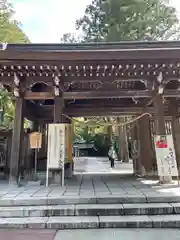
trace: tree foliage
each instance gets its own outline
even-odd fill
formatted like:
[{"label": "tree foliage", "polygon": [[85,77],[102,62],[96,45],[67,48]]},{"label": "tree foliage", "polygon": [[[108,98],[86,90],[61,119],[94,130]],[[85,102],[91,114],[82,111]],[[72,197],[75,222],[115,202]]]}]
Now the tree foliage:
[{"label": "tree foliage", "polygon": [[[29,41],[28,37],[25,34],[21,29],[20,27],[20,23],[18,21],[14,20],[13,19],[14,12],[13,7],[7,0],[0,0],[0,43],[28,43]],[[13,119],[14,115],[14,105],[11,99],[11,94],[2,86],[0,86],[0,109],[3,116],[1,119],[0,123],[1,127],[3,124],[3,126],[11,128],[12,126]]]},{"label": "tree foliage", "polygon": [[29,41],[28,37],[25,34],[22,30],[19,22],[15,20],[13,20],[14,10],[12,5],[6,0],[0,0],[0,42],[9,43],[28,43]]},{"label": "tree foliage", "polygon": [[3,127],[11,128],[12,126],[12,122],[14,114],[14,105],[11,99],[11,94],[2,86],[0,86],[0,110],[2,115],[1,118],[0,126],[5,126]]},{"label": "tree foliage", "polygon": [[[105,119],[100,117],[98,118],[86,118],[76,119],[79,121],[74,121],[74,137],[73,141],[78,143],[83,142],[87,144],[92,143],[94,144],[94,150],[96,151],[96,155],[101,156],[107,156],[108,151],[110,146],[111,140],[108,135],[108,127],[103,125],[103,124],[107,123]],[[92,154],[94,154],[94,152],[92,149]]]},{"label": "tree foliage", "polygon": [[75,43],[79,43],[80,42],[80,38],[75,36],[74,34],[69,33],[65,33],[60,40],[60,43],[70,44]]},{"label": "tree foliage", "polygon": [[102,41],[109,42],[114,41],[137,40],[165,40],[170,38],[175,39],[179,38],[179,22],[177,16],[176,9],[168,5],[168,0],[93,0],[91,4],[87,6],[84,16],[76,22],[77,29],[81,29],[84,34],[84,42],[93,42]]},{"label": "tree foliage", "polygon": [[[83,17],[76,21],[77,30],[81,30],[83,33],[83,42],[105,42],[139,40],[158,40],[179,39],[179,23],[176,11],[176,9],[170,6],[168,0],[93,0],[91,4],[87,6]],[[96,147],[99,151],[99,153],[106,152],[107,149],[112,138],[113,132],[111,127],[105,129],[101,127],[101,122],[112,123],[117,122],[117,119],[109,118],[96,118],[96,122],[99,121],[99,128],[95,127],[92,132],[91,127],[76,126],[76,133],[79,139],[83,140],[87,143],[93,141]],[[70,34],[65,34],[61,42],[70,43],[80,42]],[[90,123],[92,119],[86,119]]]}]

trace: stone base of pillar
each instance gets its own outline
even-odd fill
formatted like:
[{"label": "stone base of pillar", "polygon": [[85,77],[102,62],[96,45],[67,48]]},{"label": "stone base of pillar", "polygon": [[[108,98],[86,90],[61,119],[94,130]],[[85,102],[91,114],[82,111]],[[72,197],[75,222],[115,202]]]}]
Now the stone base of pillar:
[{"label": "stone base of pillar", "polygon": [[12,185],[18,185],[18,181],[19,183],[18,179],[19,181],[18,177],[15,177],[11,175],[9,175],[9,184]]},{"label": "stone base of pillar", "polygon": [[59,173],[54,173],[53,176],[53,183],[56,184],[61,184],[62,179],[61,181],[62,173],[63,172],[57,172]]},{"label": "stone base of pillar", "polygon": [[51,170],[52,172],[52,184],[59,184],[60,186],[61,182],[62,174],[62,170],[61,169],[57,169],[55,170]]},{"label": "stone base of pillar", "polygon": [[144,166],[141,166],[141,176],[146,177],[144,176],[148,176],[146,175],[147,173]]},{"label": "stone base of pillar", "polygon": [[[52,175],[52,183],[55,184],[61,184],[62,178],[62,170],[60,169],[58,170],[53,170]],[[67,179],[72,178],[73,174],[73,163],[66,163],[64,167],[64,178]]]},{"label": "stone base of pillar", "polygon": [[9,179],[9,185],[13,187],[14,186],[18,186],[18,184],[16,179]]},{"label": "stone base of pillar", "polygon": [[33,181],[33,172],[28,172],[30,173],[26,173],[24,177],[24,180],[27,181]]},{"label": "stone base of pillar", "polygon": [[162,184],[168,184],[172,183],[172,177],[168,176],[162,176],[161,178],[160,176],[159,182]]},{"label": "stone base of pillar", "polygon": [[149,171],[146,171],[145,167],[142,165],[138,167],[139,168],[134,170],[134,174],[142,177],[158,177],[158,175],[157,170],[153,170],[153,169]]}]

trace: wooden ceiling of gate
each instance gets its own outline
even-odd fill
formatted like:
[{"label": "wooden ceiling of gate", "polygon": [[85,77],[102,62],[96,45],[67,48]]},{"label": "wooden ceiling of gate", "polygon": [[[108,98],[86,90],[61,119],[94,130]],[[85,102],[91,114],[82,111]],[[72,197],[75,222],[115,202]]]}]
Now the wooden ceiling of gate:
[{"label": "wooden ceiling of gate", "polygon": [[[25,44],[27,45],[15,44],[8,45],[5,49],[0,51],[0,81],[5,85],[14,86],[14,75],[18,76],[22,84],[25,97],[28,100],[37,100],[26,103],[37,111],[37,116],[41,115],[46,117],[52,114],[52,108],[54,96],[54,80],[57,76],[60,81],[61,89],[64,93],[65,105],[65,113],[79,116],[83,114],[90,115],[98,113],[103,115],[105,107],[108,114],[132,114],[139,112],[149,99],[152,98],[154,82],[157,82],[158,76],[162,75],[165,88],[164,95],[167,99],[172,98],[179,98],[180,54],[180,42],[121,42],[123,43],[85,44]],[[39,98],[37,98],[37,92],[42,92]],[[93,108],[92,112],[88,111]]]}]

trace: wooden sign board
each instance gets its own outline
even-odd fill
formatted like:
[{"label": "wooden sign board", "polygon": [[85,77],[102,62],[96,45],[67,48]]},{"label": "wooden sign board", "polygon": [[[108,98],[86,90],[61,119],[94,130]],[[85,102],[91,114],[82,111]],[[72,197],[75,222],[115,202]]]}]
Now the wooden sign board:
[{"label": "wooden sign board", "polygon": [[42,144],[42,133],[38,132],[34,132],[30,134],[29,133],[30,147],[32,149],[40,149]]},{"label": "wooden sign board", "polygon": [[63,168],[64,166],[64,162],[66,154],[65,143],[65,138],[66,134],[65,130],[66,130],[65,126],[67,126],[64,124],[49,124],[48,129],[48,152],[47,161],[47,165],[49,169],[56,169]]},{"label": "wooden sign board", "polygon": [[158,170],[158,175],[161,176],[178,176],[178,173],[177,164],[174,146],[173,139],[172,135],[168,135],[164,136],[160,135],[156,135],[154,140],[155,146],[156,157]]}]

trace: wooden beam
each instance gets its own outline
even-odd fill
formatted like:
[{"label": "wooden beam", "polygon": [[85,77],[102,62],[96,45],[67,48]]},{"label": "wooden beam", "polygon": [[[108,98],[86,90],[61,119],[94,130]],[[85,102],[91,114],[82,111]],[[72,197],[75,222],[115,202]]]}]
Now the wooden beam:
[{"label": "wooden beam", "polygon": [[[69,84],[67,83],[71,84],[73,82],[77,83],[96,82],[100,81],[104,83],[111,83],[117,80],[122,82],[126,81],[133,82],[137,82],[143,80],[147,80],[151,78],[151,76],[146,74],[146,70],[142,70],[144,71],[144,75],[138,74],[136,75],[132,73],[132,74],[130,77],[129,75],[125,73],[122,77],[122,75],[114,76],[116,75],[106,76],[101,76],[103,75],[97,76],[96,74],[91,76],[86,75],[85,77],[84,74],[83,74],[79,76],[63,76],[63,74],[62,73],[63,80],[64,78],[64,83]],[[53,72],[48,73],[48,76],[43,75],[41,76],[39,75],[38,77],[38,69],[37,72],[35,76],[27,74],[27,76],[25,73],[26,78],[26,82],[29,84],[37,82],[47,83],[48,85],[52,85],[52,78],[53,78],[55,74],[51,73]],[[12,83],[13,79],[12,76],[0,76],[0,82],[5,83],[3,84],[8,84]],[[179,75],[172,75],[173,78],[179,78]]]},{"label": "wooden beam", "polygon": [[[64,99],[68,100],[81,99],[94,99],[113,98],[129,98],[133,97],[142,98],[146,98],[151,97],[151,91],[146,91],[142,90],[144,91],[104,91],[78,92],[65,92],[64,95]],[[54,99],[54,94],[50,92],[26,92],[24,95],[24,99],[29,100],[37,100]]]},{"label": "wooden beam", "polygon": [[86,43],[79,43],[73,44],[75,43],[63,44],[43,44],[39,43],[39,44],[34,43],[23,45],[25,44],[7,44],[6,48],[7,50],[11,50],[30,51],[34,50],[37,51],[42,51],[49,52],[66,50],[70,51],[85,50],[98,50],[102,49],[106,50],[115,49],[115,50],[120,49],[142,49],[163,48],[161,49],[170,48],[179,48],[180,46],[180,41],[124,41],[120,42],[112,42]]},{"label": "wooden beam", "polygon": [[[123,108],[125,107],[117,108],[104,108],[100,107],[102,108],[96,108],[92,109],[86,108],[82,109],[80,108],[70,109],[66,109],[64,110],[64,114],[75,117],[82,116],[108,116],[125,115],[134,115],[142,113],[142,108],[133,108],[129,107]],[[53,119],[53,108],[52,108],[48,110],[43,109],[39,109],[39,113],[38,117],[40,118],[49,119]],[[147,112],[154,114],[154,108],[150,107],[147,110]],[[166,115],[168,115],[169,114],[166,108],[165,111]]]},{"label": "wooden beam", "polygon": [[25,92],[24,97],[25,100],[41,100],[50,99],[54,99],[54,94],[51,92],[27,92],[29,91]]},{"label": "wooden beam", "polygon": [[134,97],[141,98],[149,98],[152,96],[152,92],[150,91],[138,90],[140,91],[128,90],[119,90],[111,91],[113,90],[107,91],[101,91],[95,90],[97,91],[85,92],[65,92],[64,94],[64,98],[67,99],[96,99],[113,98],[130,98]]},{"label": "wooden beam", "polygon": [[[140,91],[130,90],[118,90],[114,91],[110,90],[112,91],[96,91],[76,92],[64,92],[64,98],[65,100],[83,99],[97,99],[116,98],[151,98],[153,95],[153,91],[139,90]],[[24,99],[29,100],[37,100],[54,99],[54,94],[50,92],[25,92],[24,97]],[[165,89],[163,97],[170,97],[168,98],[175,97],[180,98],[180,94],[179,90],[166,90]]]},{"label": "wooden beam", "polygon": [[64,61],[82,61],[86,62],[88,60],[94,61],[111,60],[117,60],[115,61],[123,60],[121,61],[127,60],[131,60],[133,61],[138,59],[143,60],[147,60],[152,59],[157,61],[165,59],[169,60],[175,59],[175,60],[179,59],[180,53],[180,47],[168,48],[143,48],[139,49],[135,48],[123,49],[107,49],[85,50],[70,50],[48,51],[39,51],[33,50],[33,48],[28,51],[24,51],[16,49],[10,49],[3,51],[1,51],[0,60],[13,61],[21,60],[22,61],[32,60],[45,62],[46,61],[59,61],[57,62]]}]

